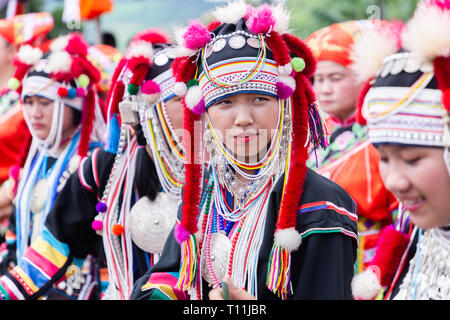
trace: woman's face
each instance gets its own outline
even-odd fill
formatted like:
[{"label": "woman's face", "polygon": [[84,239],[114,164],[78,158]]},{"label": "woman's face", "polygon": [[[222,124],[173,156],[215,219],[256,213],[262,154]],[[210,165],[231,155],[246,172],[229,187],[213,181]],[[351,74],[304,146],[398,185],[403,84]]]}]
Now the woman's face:
[{"label": "woman's face", "polygon": [[[23,111],[25,115],[25,117],[30,120],[28,124],[39,139],[44,140],[49,136],[51,129],[54,107],[54,101],[38,96],[27,96],[24,101]],[[69,136],[75,128],[73,122],[74,112],[71,108],[66,106],[64,110],[62,133],[62,140]]]},{"label": "woman's face", "polygon": [[444,161],[443,152],[442,148],[415,147],[392,145],[382,145],[377,147],[380,157],[380,171],[385,185],[399,200],[402,204],[410,213],[410,217],[414,224],[423,229],[427,229],[444,226],[450,223],[450,177]]},{"label": "woman's face", "polygon": [[277,98],[263,94],[241,93],[221,100],[209,107],[207,111],[214,129],[220,139],[228,149],[230,149],[239,160],[248,163],[256,162],[261,154],[266,151],[277,128],[279,112],[279,103]]},{"label": "woman's face", "polygon": [[361,85],[358,84],[351,69],[335,62],[327,60],[318,61],[315,74],[314,76],[313,87],[319,102],[321,109],[326,113],[344,120],[355,111],[357,100]]}]

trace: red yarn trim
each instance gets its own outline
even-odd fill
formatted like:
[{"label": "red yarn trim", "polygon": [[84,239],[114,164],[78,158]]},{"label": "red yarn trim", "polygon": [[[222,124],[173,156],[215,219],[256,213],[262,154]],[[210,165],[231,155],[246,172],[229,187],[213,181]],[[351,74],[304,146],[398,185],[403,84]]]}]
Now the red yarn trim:
[{"label": "red yarn trim", "polygon": [[268,46],[272,52],[274,59],[280,67],[290,63],[291,58],[290,55],[289,50],[286,44],[278,33],[274,31],[272,31],[269,36],[265,38],[265,40]]},{"label": "red yarn trim", "polygon": [[304,146],[308,128],[307,122],[308,120],[308,105],[313,101],[308,101],[308,97],[313,94],[307,91],[308,87],[304,84],[309,81],[301,74],[297,74],[295,78],[296,82],[296,89],[293,94],[292,127],[292,147],[290,163],[285,189],[281,202],[279,214],[276,229],[280,229],[295,228],[297,223],[297,213],[303,190],[304,182],[307,170],[306,161],[308,157],[307,148]]},{"label": "red yarn trim", "polygon": [[315,73],[316,67],[317,62],[310,48],[299,38],[293,35],[285,33],[282,36],[288,47],[292,53],[299,57],[304,59],[305,63],[305,68],[301,73],[307,77],[311,77]]},{"label": "red yarn trim", "polygon": [[116,85],[117,80],[127,60],[124,58],[122,58],[118,63],[111,78],[111,86],[109,91],[108,89],[107,95],[105,101],[107,106],[108,106],[112,97],[112,92],[115,90],[113,89]]},{"label": "red yarn trim", "polygon": [[438,82],[438,86],[443,93],[442,98],[442,102],[446,110],[450,112],[450,57],[441,57],[436,57],[433,63],[434,67],[435,76]]},{"label": "red yarn trim", "polygon": [[202,135],[201,125],[197,126],[195,125],[200,123],[201,116],[192,112],[186,105],[184,97],[182,101],[184,116],[184,129],[183,141],[186,152],[185,157],[185,183],[183,192],[182,218],[181,223],[184,228],[193,234],[198,231],[197,220],[199,213],[199,208],[201,197],[202,180],[203,168],[201,156],[201,145],[200,143]]},{"label": "red yarn trim", "polygon": [[191,59],[193,58],[185,57],[180,57],[176,58],[172,65],[173,74],[174,74],[176,82],[182,82],[186,83],[190,80],[194,78],[196,69],[197,67],[196,62]]},{"label": "red yarn trim", "polygon": [[149,65],[143,64],[138,64],[133,70],[133,75],[130,81],[131,84],[136,84],[134,85],[140,86],[144,80],[147,74],[149,69]]},{"label": "red yarn trim", "polygon": [[81,125],[80,142],[78,149],[78,153],[82,158],[86,156],[89,149],[89,145],[91,133],[93,128],[93,124],[95,115],[95,93],[93,89],[89,87],[83,108],[82,113]]},{"label": "red yarn trim", "polygon": [[396,230],[392,224],[383,229],[382,233],[378,241],[377,246],[376,253],[370,265],[378,266],[380,273],[380,285],[387,287],[391,282],[400,263],[401,258],[406,249],[409,242],[409,237],[408,235]]},{"label": "red yarn trim", "polygon": [[[111,107],[110,114],[119,113],[118,103],[122,100],[122,98],[125,91],[125,86],[123,82],[121,81],[117,81],[113,89],[110,91],[112,92],[111,97]],[[110,116],[109,114],[108,117]]]}]

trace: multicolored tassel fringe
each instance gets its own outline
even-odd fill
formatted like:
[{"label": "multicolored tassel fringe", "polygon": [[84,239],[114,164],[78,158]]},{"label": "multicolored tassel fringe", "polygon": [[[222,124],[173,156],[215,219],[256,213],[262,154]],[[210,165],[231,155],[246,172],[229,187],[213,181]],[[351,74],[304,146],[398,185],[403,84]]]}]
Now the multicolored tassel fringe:
[{"label": "multicolored tassel fringe", "polygon": [[329,145],[328,139],[329,133],[318,105],[316,103],[312,103],[309,107],[309,119],[310,141],[313,143],[314,147],[320,147],[326,150]]},{"label": "multicolored tassel fringe", "polygon": [[285,301],[288,297],[288,296],[293,294],[292,285],[290,275],[291,257],[289,252],[285,249],[278,245],[274,244],[272,248],[270,256],[268,269],[267,274],[266,285],[268,289],[275,293]]},{"label": "multicolored tassel fringe", "polygon": [[179,274],[179,278],[175,288],[185,291],[189,290],[195,286],[198,270],[198,249],[197,240],[195,235],[191,234],[188,239],[184,241],[181,245],[181,264]]}]

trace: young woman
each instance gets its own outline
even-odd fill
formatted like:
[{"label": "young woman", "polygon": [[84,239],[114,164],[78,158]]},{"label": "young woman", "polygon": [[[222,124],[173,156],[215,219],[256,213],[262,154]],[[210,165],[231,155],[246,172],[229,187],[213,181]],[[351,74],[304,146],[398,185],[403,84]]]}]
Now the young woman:
[{"label": "young woman", "polygon": [[[219,290],[224,277],[228,276],[242,294],[260,299],[351,299],[350,286],[356,249],[356,214],[353,200],[339,186],[307,169],[305,164],[309,139],[321,128],[308,125],[308,117],[314,97],[307,80],[316,66],[310,51],[302,41],[286,32],[288,12],[281,6],[273,7],[266,5],[255,8],[240,2],[234,2],[213,12],[217,21],[206,28],[198,22],[192,22],[180,36],[180,43],[187,56],[177,58],[173,67],[176,78],[175,92],[184,96],[185,184],[183,190],[183,203],[179,210],[180,221],[167,241],[159,261],[134,287],[132,299],[207,299],[211,286]],[[202,152],[203,128],[208,152],[208,169],[204,171]]]},{"label": "young woman", "polygon": [[[66,182],[69,175],[77,169],[81,157],[85,157],[91,148],[102,144],[102,132],[106,126],[95,89],[95,85],[100,79],[99,71],[86,59],[87,45],[79,35],[71,34],[55,40],[51,52],[43,57],[40,49],[24,46],[19,50],[17,58],[20,63],[12,81],[17,83],[16,89],[22,86],[21,94],[24,117],[32,137],[31,145],[20,178],[14,202],[14,208],[9,227],[10,233],[7,239],[10,251],[2,263],[4,273],[12,260],[18,264],[0,282],[7,285],[13,281],[19,281],[24,272],[28,273],[26,289],[22,292],[16,291],[4,294],[16,297],[31,296],[39,290],[38,286],[54,264],[60,262],[54,259],[44,260],[47,245],[57,242],[49,232],[44,223],[57,195]],[[89,299],[93,286],[91,265],[89,259],[84,260],[78,259],[67,265],[69,272],[61,277],[63,281],[53,286],[47,286],[43,292],[48,299]],[[41,261],[41,268],[37,268],[36,261]]]},{"label": "young woman", "polygon": [[375,257],[367,271],[356,278],[353,283],[353,293],[356,299],[374,299],[383,288],[385,299],[422,299],[445,300],[450,299],[450,283],[447,278],[450,273],[450,165],[449,150],[450,72],[450,43],[446,34],[450,23],[450,2],[429,0],[420,4],[402,35],[403,50],[386,58],[372,86],[365,96],[362,113],[367,121],[370,141],[375,145],[380,155],[380,171],[385,185],[398,199],[403,209],[394,226],[388,227],[381,237]]},{"label": "young woman", "polygon": [[[336,23],[314,32],[305,41],[311,48],[317,60],[317,68],[313,78],[313,88],[317,96],[320,109],[327,114],[326,122],[330,135],[327,150],[311,149],[307,164],[312,169],[343,187],[355,200],[358,210],[358,245],[357,260],[355,264],[355,273],[359,273],[368,266],[371,260],[382,229],[391,223],[397,211],[398,204],[396,199],[385,187],[379,173],[378,163],[379,157],[376,150],[368,141],[367,128],[357,118],[355,113],[359,92],[365,80],[360,70],[368,70],[371,65],[378,65],[375,61],[363,62],[358,59],[361,51],[367,51],[368,44],[379,46],[378,50],[387,55],[397,50],[398,38],[397,25],[386,21],[376,20],[359,20]],[[359,69],[360,73],[354,71]]]},{"label": "young woman", "polygon": [[[47,228],[66,250],[63,254],[64,263],[52,270],[47,281],[39,284],[44,287],[59,281],[72,259],[94,254],[104,263],[99,275],[102,289],[101,299],[128,299],[135,279],[141,276],[157,261],[166,237],[174,225],[183,180],[183,147],[180,139],[182,126],[180,98],[174,95],[174,81],[170,67],[174,56],[174,46],[168,43],[168,35],[158,30],[149,29],[138,34],[133,38],[125,55],[114,72],[108,99],[109,130],[108,145],[94,150],[92,155],[82,160],[77,172],[70,177],[65,188],[61,190],[47,218]],[[57,245],[48,248],[49,255],[60,250]],[[24,290],[20,283],[14,282],[16,290]],[[2,282],[4,289],[11,283]]]}]

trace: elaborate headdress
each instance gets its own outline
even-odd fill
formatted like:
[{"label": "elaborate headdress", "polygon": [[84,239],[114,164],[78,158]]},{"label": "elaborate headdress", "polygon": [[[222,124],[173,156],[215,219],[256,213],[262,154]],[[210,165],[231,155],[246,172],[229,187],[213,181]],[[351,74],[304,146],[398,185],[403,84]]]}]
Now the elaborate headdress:
[{"label": "elaborate headdress", "polygon": [[[172,75],[171,65],[175,56],[175,46],[171,45],[169,36],[157,29],[149,29],[139,33],[131,40],[130,45],[115,70],[111,82],[111,87],[107,100],[109,123],[110,143],[106,150],[116,155],[112,170],[100,202],[96,206],[97,214],[91,227],[103,236],[108,267],[111,277],[107,297],[127,300],[132,288],[133,280],[131,243],[133,242],[144,251],[154,254],[161,254],[162,247],[175,222],[177,207],[183,181],[183,169],[182,148],[176,141],[175,133],[165,111],[164,103],[174,96],[174,79]],[[149,199],[144,195],[131,207],[131,193],[134,187],[135,174],[143,174],[136,171],[137,152],[138,146],[147,144],[152,155],[156,170],[163,192],[158,193],[156,199]],[[116,195],[122,191],[124,196],[120,206]],[[123,245],[118,247],[116,241],[122,241]],[[171,154],[180,154],[175,160]],[[170,141],[169,149],[163,144]],[[153,185],[159,181],[150,181]]]},{"label": "elaborate headdress", "polygon": [[297,37],[287,32],[289,14],[282,5],[274,6],[264,5],[255,8],[241,1],[231,3],[224,7],[220,7],[213,12],[216,20],[207,27],[194,20],[187,28],[178,33],[178,41],[184,56],[176,59],[173,65],[174,74],[176,78],[175,93],[183,96],[185,129],[184,146],[186,151],[185,171],[186,181],[183,192],[182,221],[176,226],[175,237],[182,247],[182,264],[178,286],[184,290],[190,289],[195,283],[197,275],[197,248],[195,235],[199,230],[198,226],[203,168],[200,142],[203,136],[198,122],[207,108],[217,101],[231,95],[246,92],[255,92],[275,96],[281,101],[287,101],[292,110],[288,122],[292,127],[288,139],[290,153],[286,163],[284,192],[276,225],[274,245],[271,258],[273,262],[269,268],[267,285],[269,289],[286,297],[291,292],[289,271],[290,265],[290,252],[297,250],[302,240],[296,229],[297,211],[302,193],[302,187],[306,172],[307,145],[311,141],[319,146],[326,144],[317,110],[314,104],[315,98],[308,79],[315,71],[315,61],[309,48]]},{"label": "elaborate headdress", "polygon": [[46,35],[53,27],[54,22],[50,13],[46,12],[41,12],[37,13],[32,13],[17,15],[13,17],[2,19],[0,21],[0,35],[8,41],[9,43],[17,45],[27,44],[38,45],[44,41]]},{"label": "elaborate headdress", "polygon": [[[369,131],[369,139],[374,144],[390,143],[404,145],[444,147],[445,160],[450,175],[450,169],[448,152],[450,144],[449,124],[450,94],[450,41],[447,33],[450,27],[450,2],[446,0],[427,0],[419,3],[414,15],[407,23],[401,35],[402,49],[384,58],[380,67],[374,72],[361,93],[359,105],[360,122],[367,123]],[[377,251],[369,269],[355,277],[352,284],[353,295],[359,299],[373,299],[378,295],[382,287],[390,286],[389,295],[399,276],[399,269],[404,263],[410,238],[408,234],[408,219],[401,208],[395,226],[389,226],[384,230],[377,246]]]},{"label": "elaborate headdress", "polygon": [[61,122],[59,118],[62,117],[62,106],[66,105],[81,112],[81,126],[80,141],[77,153],[82,157],[87,155],[95,121],[98,121],[96,127],[101,126],[104,121],[96,93],[96,85],[100,79],[100,73],[86,57],[88,46],[79,34],[71,34],[57,38],[52,44],[49,52],[44,58],[40,49],[24,44],[19,50],[15,58],[14,63],[17,67],[14,77],[9,80],[10,89],[20,91],[23,99],[27,96],[37,94],[55,102],[59,107],[53,117],[54,123],[48,138],[38,142],[43,145],[53,145],[50,149],[58,149],[61,137]]}]

